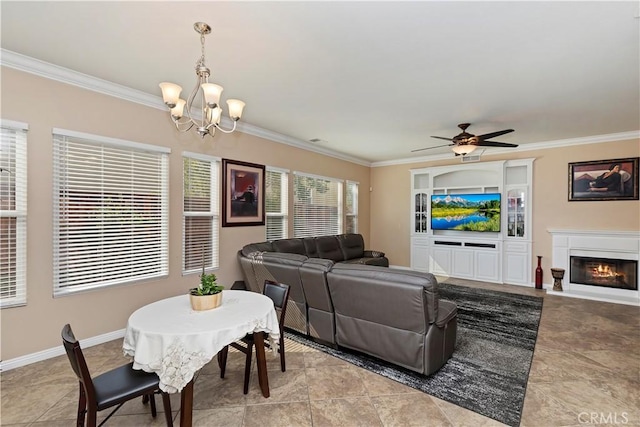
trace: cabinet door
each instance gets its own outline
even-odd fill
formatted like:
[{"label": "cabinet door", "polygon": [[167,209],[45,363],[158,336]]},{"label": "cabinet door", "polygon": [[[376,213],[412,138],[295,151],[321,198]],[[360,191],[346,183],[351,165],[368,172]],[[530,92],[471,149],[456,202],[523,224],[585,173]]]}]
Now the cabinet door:
[{"label": "cabinet door", "polygon": [[526,230],[526,223],[529,219],[526,214],[526,209],[527,191],[526,187],[510,188],[507,193],[507,237],[525,238]]},{"label": "cabinet door", "polygon": [[427,194],[422,192],[419,192],[414,195],[414,226],[413,230],[417,233],[426,233],[428,230],[428,202],[429,198]]},{"label": "cabinet door", "polygon": [[529,254],[527,253],[505,253],[505,275],[504,282],[506,283],[530,285],[527,281],[528,264],[527,261]]},{"label": "cabinet door", "polygon": [[429,251],[428,242],[423,239],[414,238],[416,239],[412,239],[411,254],[411,269],[424,272],[428,272],[429,262]]},{"label": "cabinet door", "polygon": [[474,279],[474,251],[470,250],[460,249],[455,249],[453,255],[453,267],[451,275],[455,277],[467,278]]},{"label": "cabinet door", "polygon": [[484,251],[478,250],[475,254],[475,279],[484,281],[495,282],[500,282],[500,263],[499,265],[500,256],[499,251]]},{"label": "cabinet door", "polygon": [[433,246],[431,251],[430,266],[430,273],[438,275],[445,275],[450,276],[452,269],[452,252],[453,252],[451,248]]},{"label": "cabinet door", "polygon": [[530,261],[531,245],[529,242],[521,241],[510,241],[505,243],[504,248],[504,266],[503,271],[505,283],[526,285],[530,286]]}]

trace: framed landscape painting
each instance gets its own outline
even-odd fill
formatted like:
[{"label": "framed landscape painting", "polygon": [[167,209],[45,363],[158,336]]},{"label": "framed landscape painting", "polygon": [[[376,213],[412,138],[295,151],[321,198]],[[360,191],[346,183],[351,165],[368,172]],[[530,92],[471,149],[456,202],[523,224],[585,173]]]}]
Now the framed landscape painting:
[{"label": "framed landscape painting", "polygon": [[265,166],[261,165],[231,160],[222,159],[223,170],[222,183],[223,188],[222,195],[222,206],[223,210],[222,221],[222,227],[265,225],[265,202],[264,198],[265,190]]},{"label": "framed landscape painting", "polygon": [[639,184],[638,167],[639,157],[631,158],[615,159],[569,163],[569,201],[628,200],[639,200]]}]

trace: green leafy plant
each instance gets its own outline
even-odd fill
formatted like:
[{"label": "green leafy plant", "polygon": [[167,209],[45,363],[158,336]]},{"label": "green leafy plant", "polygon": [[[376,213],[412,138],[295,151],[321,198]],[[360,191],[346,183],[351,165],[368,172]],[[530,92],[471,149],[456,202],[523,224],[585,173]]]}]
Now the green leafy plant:
[{"label": "green leafy plant", "polygon": [[217,279],[215,274],[207,274],[203,272],[200,276],[200,283],[199,287],[194,288],[190,289],[190,294],[193,295],[203,296],[204,295],[213,295],[222,292],[225,286],[218,285],[216,281]]}]

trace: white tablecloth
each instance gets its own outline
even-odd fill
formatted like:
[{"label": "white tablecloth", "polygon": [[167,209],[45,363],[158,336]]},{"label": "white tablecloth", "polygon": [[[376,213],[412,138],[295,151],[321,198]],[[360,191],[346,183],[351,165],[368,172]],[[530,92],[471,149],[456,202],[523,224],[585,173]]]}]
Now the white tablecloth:
[{"label": "white tablecloth", "polygon": [[129,318],[124,338],[123,349],[125,354],[134,357],[133,368],[157,373],[160,379],[160,389],[170,393],[179,392],[193,378],[194,374],[213,358],[223,347],[243,337],[248,333],[263,331],[269,334],[269,340],[276,343],[279,338],[279,326],[276,312],[271,299],[261,294],[246,291],[224,290],[222,297],[222,305],[215,309],[203,311],[195,311],[191,309],[188,294],[155,302],[137,310]]}]

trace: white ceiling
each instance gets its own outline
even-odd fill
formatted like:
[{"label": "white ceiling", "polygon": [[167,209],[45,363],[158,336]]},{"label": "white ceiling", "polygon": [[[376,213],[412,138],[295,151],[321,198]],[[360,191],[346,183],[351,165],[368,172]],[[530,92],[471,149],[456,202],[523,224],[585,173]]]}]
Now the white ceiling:
[{"label": "white ceiling", "polygon": [[499,137],[496,141],[524,144],[636,131],[640,130],[640,14],[638,1],[504,2],[131,2],[14,2],[1,1],[1,48],[159,96],[158,82],[169,81],[181,84],[187,93],[195,83],[194,65],[200,54],[199,36],[193,29],[193,22],[206,21],[214,30],[206,39],[207,65],[212,69],[213,81],[226,87],[223,96],[242,99],[248,104],[242,121],[304,141],[319,137],[321,146],[371,163],[450,153],[448,147],[413,153],[413,149],[445,144],[429,135],[452,137],[459,133],[458,123],[471,122],[470,132],[477,135],[513,127],[515,132]]}]

